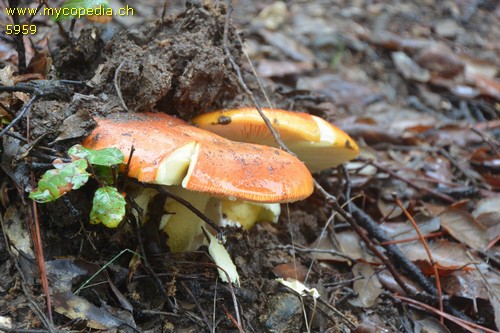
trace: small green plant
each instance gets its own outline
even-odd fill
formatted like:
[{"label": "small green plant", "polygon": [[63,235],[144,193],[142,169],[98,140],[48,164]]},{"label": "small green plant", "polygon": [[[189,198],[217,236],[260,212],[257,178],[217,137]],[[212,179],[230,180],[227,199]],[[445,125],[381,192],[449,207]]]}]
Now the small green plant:
[{"label": "small green plant", "polygon": [[94,194],[92,209],[90,213],[90,223],[95,224],[102,223],[109,228],[116,228],[125,215],[125,207],[126,203],[123,197],[113,185],[114,180],[112,168],[123,163],[124,159],[123,153],[118,148],[109,148],[98,150],[94,150],[88,149],[80,145],[75,145],[69,149],[68,153],[74,161],[69,163],[55,163],[55,169],[49,170],[43,175],[38,184],[38,188],[31,191],[29,197],[36,202],[43,203],[54,201],[70,191],[78,189],[86,183],[91,175],[87,170],[91,167],[101,186]]}]

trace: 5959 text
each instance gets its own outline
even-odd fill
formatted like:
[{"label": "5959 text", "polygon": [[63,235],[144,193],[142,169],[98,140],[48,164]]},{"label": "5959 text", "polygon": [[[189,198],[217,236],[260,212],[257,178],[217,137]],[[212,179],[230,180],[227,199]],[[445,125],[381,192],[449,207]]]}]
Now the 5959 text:
[{"label": "5959 text", "polygon": [[7,24],[5,27],[5,31],[7,35],[18,35],[20,34],[25,35],[32,34],[30,35],[36,34],[37,30],[37,29],[36,25],[30,24]]}]

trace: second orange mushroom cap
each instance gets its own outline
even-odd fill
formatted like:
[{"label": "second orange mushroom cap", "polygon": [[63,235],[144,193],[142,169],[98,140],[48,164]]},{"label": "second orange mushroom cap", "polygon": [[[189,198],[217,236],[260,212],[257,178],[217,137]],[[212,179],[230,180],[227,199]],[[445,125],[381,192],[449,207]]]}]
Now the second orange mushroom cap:
[{"label": "second orange mushroom cap", "polygon": [[[287,146],[301,160],[306,164],[311,172],[315,172],[337,166],[354,158],[359,155],[359,149],[357,144],[350,136],[340,129],[319,117],[304,113],[275,109],[269,109],[263,108],[263,112],[269,120],[281,139]],[[237,109],[210,112],[198,116],[191,120],[194,125],[222,136],[231,140],[260,144],[277,147],[277,143],[256,108],[241,108]]]}]

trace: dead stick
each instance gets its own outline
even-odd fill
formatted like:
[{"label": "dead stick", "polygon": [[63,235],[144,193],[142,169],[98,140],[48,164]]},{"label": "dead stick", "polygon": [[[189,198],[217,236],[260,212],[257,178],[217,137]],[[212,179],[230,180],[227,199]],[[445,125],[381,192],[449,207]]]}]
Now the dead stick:
[{"label": "dead stick", "polygon": [[[436,284],[437,294],[439,306],[439,310],[443,312],[442,291],[439,274],[437,267],[437,263],[434,260],[432,254],[424,237],[420,229],[415,221],[408,211],[404,206],[401,201],[397,196],[395,192],[392,195],[397,204],[402,210],[405,215],[408,219],[417,233],[421,242],[424,247],[430,262],[433,268]],[[444,323],[444,319],[441,315],[440,320],[443,325]]]},{"label": "dead stick", "polygon": [[454,203],[455,201],[453,198],[447,195],[417,184],[399,175],[393,171],[378,164],[372,161],[368,162],[378,169],[386,173],[387,173],[393,177],[406,183],[410,186],[415,188],[416,189],[427,192],[440,199],[441,199],[450,203]]}]

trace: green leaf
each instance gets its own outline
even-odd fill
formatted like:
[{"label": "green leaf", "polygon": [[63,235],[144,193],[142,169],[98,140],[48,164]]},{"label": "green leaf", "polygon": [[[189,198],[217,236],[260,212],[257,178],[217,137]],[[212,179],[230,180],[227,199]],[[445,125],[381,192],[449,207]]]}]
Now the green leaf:
[{"label": "green leaf", "polygon": [[98,165],[93,166],[93,171],[96,177],[102,185],[109,186],[115,185],[115,175],[113,175],[113,171],[111,167],[107,167]]},{"label": "green leaf", "polygon": [[51,15],[51,20],[55,22],[62,21],[75,17],[80,18],[83,13],[89,13],[83,10],[102,8],[104,12],[109,8],[110,8],[108,0],[68,0],[59,8],[53,8],[55,13]]},{"label": "green leaf", "polygon": [[87,160],[77,160],[77,161],[56,166],[57,169],[49,170],[42,177],[38,184],[38,188],[30,193],[29,197],[37,202],[44,203],[56,200],[71,190],[77,189],[84,185],[87,182],[90,175],[86,170],[88,166]]},{"label": "green leaf", "polygon": [[90,223],[95,224],[102,223],[109,228],[116,228],[125,215],[125,207],[126,203],[125,200],[115,187],[107,186],[98,189],[94,196],[92,210],[90,214]]},{"label": "green leaf", "polygon": [[82,159],[87,159],[90,164],[95,165],[105,166],[109,167],[113,165],[122,164],[124,160],[124,156],[122,152],[117,148],[107,148],[99,150],[94,150],[86,148],[80,145],[75,145],[69,149],[68,153],[70,156]]}]

